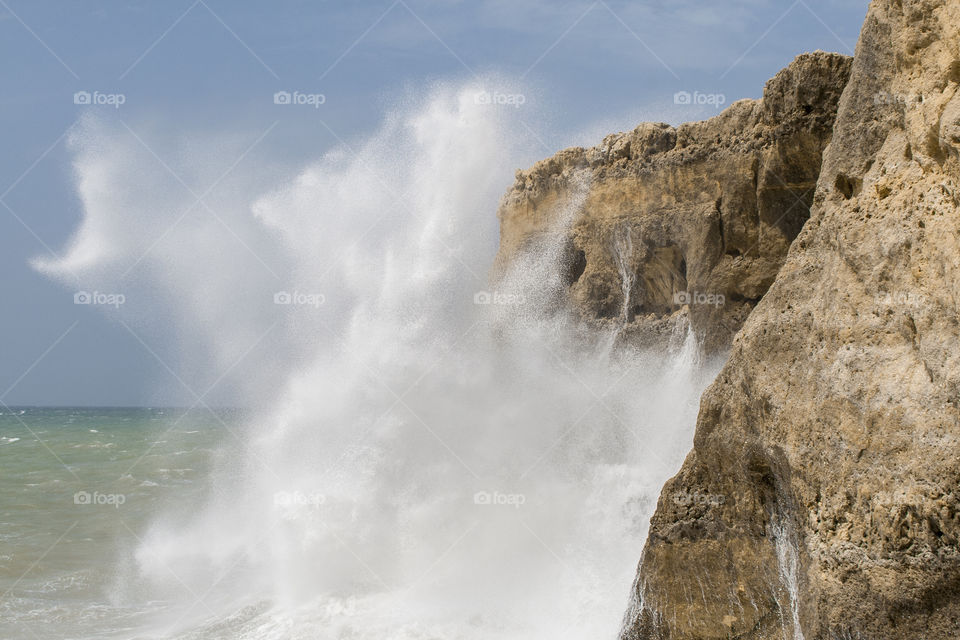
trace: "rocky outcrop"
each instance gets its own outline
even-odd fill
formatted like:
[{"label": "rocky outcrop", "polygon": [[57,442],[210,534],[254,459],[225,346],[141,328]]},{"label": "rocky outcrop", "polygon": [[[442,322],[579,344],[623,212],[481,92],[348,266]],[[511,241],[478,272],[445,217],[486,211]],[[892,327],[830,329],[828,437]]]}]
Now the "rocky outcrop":
[{"label": "rocky outcrop", "polygon": [[960,288],[960,0],[875,0],[870,8],[820,176],[811,217],[792,246],[776,280],[735,338],[728,363],[703,397],[694,446],[678,475],[663,490],[650,531],[622,637],[632,639],[951,639],[960,637]]},{"label": "rocky outcrop", "polygon": [[594,149],[570,148],[517,174],[515,185],[505,196],[500,209],[501,245],[497,263],[502,267],[543,235],[563,234],[565,284],[572,305],[586,321],[626,323],[626,334],[640,340],[652,339],[689,320],[709,351],[724,348],[773,281],[793,240],[808,218],[823,152],[830,138],[840,95],[848,79],[850,59],[837,54],[817,53],[802,55],[768,82],[761,100],[740,100],[715,118],[674,128],[665,124],[642,124],[631,132],[611,135]]}]

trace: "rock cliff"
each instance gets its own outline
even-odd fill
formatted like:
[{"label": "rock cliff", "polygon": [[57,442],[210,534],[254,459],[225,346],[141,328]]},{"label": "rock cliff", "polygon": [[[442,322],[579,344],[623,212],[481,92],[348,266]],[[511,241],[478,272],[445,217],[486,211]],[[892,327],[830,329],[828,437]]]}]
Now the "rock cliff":
[{"label": "rock cliff", "polygon": [[[727,364],[702,400],[694,447],[680,471],[664,488],[651,527],[623,632],[623,639],[935,639],[960,637],[960,322],[960,0],[874,0],[869,10],[817,186],[811,217],[794,242],[776,280],[735,338]],[[809,179],[812,168],[795,174]]]},{"label": "rock cliff", "polygon": [[568,149],[517,174],[515,185],[505,196],[500,209],[501,247],[497,262],[502,267],[544,234],[564,234],[564,272],[569,300],[586,321],[626,323],[625,334],[637,340],[653,340],[689,321],[709,351],[727,348],[735,332],[772,283],[794,238],[808,218],[823,152],[830,139],[839,98],[849,76],[850,58],[836,54],[815,53],[802,55],[768,82],[761,100],[740,100],[715,118],[674,128],[665,124],[642,124],[631,132],[608,136],[598,147]]}]

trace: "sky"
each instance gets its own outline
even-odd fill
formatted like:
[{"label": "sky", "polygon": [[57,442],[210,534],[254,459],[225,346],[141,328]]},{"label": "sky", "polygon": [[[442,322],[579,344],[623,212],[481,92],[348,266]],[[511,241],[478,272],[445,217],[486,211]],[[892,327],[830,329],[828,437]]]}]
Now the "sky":
[{"label": "sky", "polygon": [[[597,144],[606,133],[631,129],[643,121],[681,122],[709,117],[738,98],[760,98],[764,82],[800,53],[817,49],[852,54],[867,7],[866,0],[633,0],[277,0],[270,2],[211,0],[124,1],[0,0],[0,115],[4,133],[0,149],[0,293],[5,302],[0,319],[0,400],[4,405],[93,406],[183,405],[191,398],[171,383],[176,337],[149,342],[105,310],[108,304],[76,304],[79,287],[55,280],[37,268],[38,261],[60,259],[84,218],[74,137],[92,117],[108,123],[132,144],[148,140],[204,141],[202,171],[207,183],[179,185],[199,197],[211,182],[238,166],[271,168],[245,174],[293,171],[339,145],[351,145],[379,127],[390,107],[439,83],[504,78],[489,94],[513,107],[532,137],[523,157],[531,162],[569,146]],[[150,146],[156,165],[136,171],[170,175],[167,157]],[[676,95],[693,95],[688,105]],[[125,172],[121,157],[112,165]]]}]

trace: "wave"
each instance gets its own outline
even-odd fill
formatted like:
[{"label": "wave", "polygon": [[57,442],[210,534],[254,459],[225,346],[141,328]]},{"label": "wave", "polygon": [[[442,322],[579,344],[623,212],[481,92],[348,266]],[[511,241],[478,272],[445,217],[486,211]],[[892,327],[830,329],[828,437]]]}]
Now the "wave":
[{"label": "wave", "polygon": [[528,140],[509,108],[476,99],[489,85],[436,86],[420,99],[404,100],[365,141],[338,146],[288,179],[254,163],[218,186],[207,202],[191,204],[198,189],[172,189],[170,174],[214,176],[204,160],[224,149],[194,141],[169,171],[157,166],[156,138],[134,140],[116,124],[84,120],[74,133],[75,173],[86,215],[62,259],[36,261],[39,270],[68,282],[92,283],[148,303],[119,310],[135,329],[179,344],[183,377],[200,390],[229,368],[232,384],[252,401],[234,444],[221,451],[207,501],[160,512],[135,548],[118,559],[113,599],[151,610],[143,638],[612,638],[616,634],[658,491],[690,447],[699,394],[717,370],[701,361],[694,338],[683,335],[661,350],[636,350],[619,343],[616,332],[590,332],[558,308],[562,233],[583,203],[575,197],[554,215],[557,230],[530,247],[495,284],[486,278],[497,244],[496,204]]}]

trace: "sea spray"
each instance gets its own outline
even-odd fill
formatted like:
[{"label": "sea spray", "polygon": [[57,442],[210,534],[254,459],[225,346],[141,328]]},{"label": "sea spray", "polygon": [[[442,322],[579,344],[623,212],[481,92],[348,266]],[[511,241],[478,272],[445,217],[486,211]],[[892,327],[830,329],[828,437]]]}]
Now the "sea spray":
[{"label": "sea spray", "polygon": [[621,294],[623,299],[621,307],[621,318],[623,322],[631,321],[631,301],[636,275],[635,271],[631,266],[631,260],[633,256],[633,246],[631,230],[629,223],[615,227],[612,244],[612,251],[620,279]]},{"label": "sea spray", "polygon": [[[240,189],[216,200],[231,233],[209,217],[175,218],[191,199],[155,211],[138,198],[138,179],[153,181],[151,170],[129,172],[112,158],[143,162],[130,141],[92,126],[74,142],[85,218],[64,259],[40,264],[47,273],[110,283],[126,272],[128,288],[148,287],[171,312],[187,353],[211,354],[215,370],[229,369],[257,400],[235,446],[224,449],[205,503],[172,504],[144,533],[132,555],[118,558],[118,598],[129,603],[163,601],[164,609],[142,633],[151,637],[218,638],[593,638],[615,636],[660,485],[676,470],[690,445],[699,394],[716,370],[703,364],[692,336],[663,351],[641,351],[615,341],[616,327],[597,335],[560,310],[565,231],[580,210],[589,185],[575,180],[572,198],[553,213],[555,229],[525,250],[495,284],[486,281],[497,239],[495,209],[522,137],[497,106],[476,102],[477,86],[435,89],[427,99],[391,114],[379,131],[361,143],[339,147],[263,195]],[[293,292],[312,295],[323,304],[293,305]],[[270,348],[252,350],[263,339]]]},{"label": "sea spray", "polygon": [[771,525],[777,555],[778,571],[781,585],[786,592],[789,600],[791,619],[789,627],[792,631],[792,638],[788,634],[788,624],[783,624],[783,630],[784,640],[805,640],[800,621],[799,610],[799,556],[794,528],[789,522],[783,522],[786,518],[778,512],[777,518]]}]

